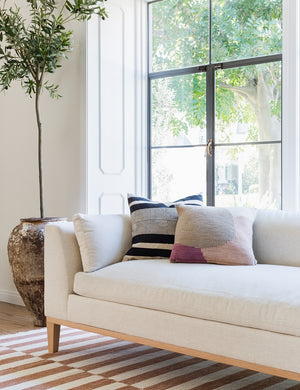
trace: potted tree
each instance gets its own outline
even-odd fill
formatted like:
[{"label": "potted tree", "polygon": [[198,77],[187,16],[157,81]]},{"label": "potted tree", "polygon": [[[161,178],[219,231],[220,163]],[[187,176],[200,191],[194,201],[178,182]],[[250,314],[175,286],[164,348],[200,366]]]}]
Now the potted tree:
[{"label": "potted tree", "polygon": [[43,130],[40,112],[40,97],[43,90],[47,90],[51,98],[56,99],[61,97],[58,90],[59,86],[50,82],[48,76],[61,67],[61,60],[67,58],[67,54],[72,48],[72,31],[66,27],[72,21],[85,21],[96,15],[104,20],[107,16],[103,0],[27,0],[26,4],[28,9],[21,8],[7,0],[0,0],[0,87],[3,92],[12,86],[13,81],[20,81],[25,92],[30,98],[34,98],[34,102],[38,140],[38,153],[39,208],[40,214],[38,218],[21,219],[21,223],[12,231],[8,243],[8,254],[15,284],[27,308],[32,313],[35,326],[45,326],[44,307],[44,268],[43,264],[44,228],[46,223],[53,220],[53,218],[45,218],[44,211],[43,178],[43,148],[42,142]]}]

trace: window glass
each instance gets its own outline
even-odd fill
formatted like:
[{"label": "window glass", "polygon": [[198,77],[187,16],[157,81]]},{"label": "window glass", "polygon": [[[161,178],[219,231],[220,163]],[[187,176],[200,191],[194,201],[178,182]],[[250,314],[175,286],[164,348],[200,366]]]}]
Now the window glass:
[{"label": "window glass", "polygon": [[282,0],[212,0],[212,62],[218,62],[281,53],[282,49]]},{"label": "window glass", "polygon": [[236,206],[267,208],[275,209],[281,206],[281,144],[262,144],[258,145],[228,146],[215,147],[215,206],[231,207]]},{"label": "window glass", "polygon": [[151,99],[152,110],[151,115],[152,128],[151,137],[153,146],[178,145],[197,145],[205,143],[206,135],[206,78],[205,74],[193,74],[182,76],[165,78],[152,80],[151,91],[152,94]]},{"label": "window glass", "polygon": [[153,149],[151,154],[152,160],[152,199],[163,201],[173,201],[188,195],[202,193],[205,199],[206,189],[206,170],[205,147],[185,147],[177,149],[176,148],[164,149]]},{"label": "window glass", "polygon": [[158,71],[175,68],[209,63],[209,0],[190,0],[186,1],[178,0],[163,0],[149,5],[150,19],[149,23],[151,27],[149,36],[150,44],[150,63],[151,71]]},{"label": "window glass", "polygon": [[270,63],[217,71],[216,74],[216,124],[215,143],[221,143],[251,142],[262,141],[281,141],[281,62]]},{"label": "window glass", "polygon": [[[281,208],[281,104],[282,0],[164,0],[153,2],[149,7],[149,36],[150,40],[149,73],[150,85],[150,139],[151,185],[150,192],[153,198],[169,200],[197,192],[206,192],[207,204],[221,206],[241,206],[275,208]],[[212,140],[210,153],[204,153],[207,140]],[[199,64],[199,68],[190,67]]]}]

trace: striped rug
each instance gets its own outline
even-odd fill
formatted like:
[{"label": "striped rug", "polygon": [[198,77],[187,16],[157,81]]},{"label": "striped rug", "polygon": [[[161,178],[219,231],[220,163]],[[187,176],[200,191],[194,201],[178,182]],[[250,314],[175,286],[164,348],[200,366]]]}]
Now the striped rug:
[{"label": "striped rug", "polygon": [[0,337],[0,389],[20,390],[25,389],[37,390],[48,389],[76,389],[88,390],[92,389],[115,390],[167,390],[211,390],[215,389],[224,390],[258,390],[262,389],[279,390],[300,390],[300,383],[247,370],[145,346],[64,327],[61,333],[60,351],[55,354],[48,354],[47,349],[46,328]]}]

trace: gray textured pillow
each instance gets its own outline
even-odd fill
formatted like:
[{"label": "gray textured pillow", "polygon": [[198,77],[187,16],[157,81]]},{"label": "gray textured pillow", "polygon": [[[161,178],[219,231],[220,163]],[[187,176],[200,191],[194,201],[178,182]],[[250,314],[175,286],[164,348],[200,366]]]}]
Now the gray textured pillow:
[{"label": "gray textured pillow", "polygon": [[201,208],[190,206],[182,206],[178,205],[177,209],[179,217],[176,228],[175,237],[175,242],[171,256],[171,262],[202,263],[209,263],[233,265],[256,265],[256,260],[254,256],[252,247],[253,223],[256,213],[256,209],[238,207],[232,208],[205,207]]}]

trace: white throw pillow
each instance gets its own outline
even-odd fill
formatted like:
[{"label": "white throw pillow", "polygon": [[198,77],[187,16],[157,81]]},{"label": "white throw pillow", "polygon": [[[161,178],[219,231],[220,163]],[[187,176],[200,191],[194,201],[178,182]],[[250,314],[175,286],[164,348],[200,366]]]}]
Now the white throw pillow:
[{"label": "white throw pillow", "polygon": [[119,215],[94,215],[76,214],[73,218],[74,227],[76,236],[80,250],[84,272],[91,272],[117,262],[121,260],[128,249],[129,249],[131,241],[131,222],[129,216]]}]

